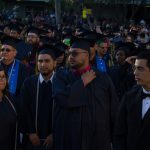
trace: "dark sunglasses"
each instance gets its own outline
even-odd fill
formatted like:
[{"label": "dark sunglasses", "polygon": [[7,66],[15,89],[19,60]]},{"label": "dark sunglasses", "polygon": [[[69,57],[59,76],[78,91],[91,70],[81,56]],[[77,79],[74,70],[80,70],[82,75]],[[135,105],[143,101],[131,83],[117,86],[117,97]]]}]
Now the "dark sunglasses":
[{"label": "dark sunglasses", "polygon": [[88,52],[83,52],[71,51],[73,52],[68,52],[68,56],[73,55],[71,56],[75,57],[82,53],[86,53]]},{"label": "dark sunglasses", "polygon": [[7,48],[3,48],[2,47],[1,52],[5,52],[3,51],[8,52],[13,51],[11,49]]}]

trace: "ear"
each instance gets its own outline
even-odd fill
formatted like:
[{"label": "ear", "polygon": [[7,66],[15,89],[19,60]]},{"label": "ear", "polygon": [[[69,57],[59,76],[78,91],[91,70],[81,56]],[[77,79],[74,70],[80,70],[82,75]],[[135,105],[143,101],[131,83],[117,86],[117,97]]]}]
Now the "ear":
[{"label": "ear", "polygon": [[15,50],[14,52],[14,56],[15,58],[17,54],[17,50]]},{"label": "ear", "polygon": [[38,43],[40,40],[39,36],[37,39]]},{"label": "ear", "polygon": [[94,46],[94,47],[97,51],[98,48],[98,46],[97,42]]}]

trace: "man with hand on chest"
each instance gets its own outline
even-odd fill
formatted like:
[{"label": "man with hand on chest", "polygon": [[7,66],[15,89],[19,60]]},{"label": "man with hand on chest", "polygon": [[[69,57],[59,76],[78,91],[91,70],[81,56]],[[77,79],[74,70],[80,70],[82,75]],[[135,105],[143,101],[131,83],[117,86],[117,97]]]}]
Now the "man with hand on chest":
[{"label": "man with hand on chest", "polygon": [[112,137],[115,118],[117,112],[118,100],[114,88],[110,79],[106,73],[100,73],[97,69],[90,66],[90,44],[84,39],[75,39],[68,53],[68,62],[70,67],[61,69],[55,73],[53,80],[53,84],[54,108],[54,124],[53,128],[54,134],[54,149],[57,150],[111,150]]},{"label": "man with hand on chest", "polygon": [[137,56],[134,67],[134,71],[135,79],[137,83],[137,86],[136,86],[124,95],[119,111],[117,119],[116,127],[115,131],[114,140],[115,145],[114,150],[149,150],[150,148],[150,144],[149,140],[150,136],[150,52],[146,51],[144,51]]},{"label": "man with hand on chest", "polygon": [[54,48],[48,45],[47,45],[43,47],[38,56],[38,60],[37,64],[39,72],[39,74],[33,76],[27,79],[24,83],[22,90],[22,102],[23,112],[25,120],[25,125],[26,125],[25,129],[27,136],[28,134],[28,139],[27,150],[34,150],[32,149],[39,150],[51,150],[53,142],[52,131],[52,111],[53,107],[52,90],[52,86],[51,82],[53,77],[54,71],[56,67],[56,57],[55,53]]}]

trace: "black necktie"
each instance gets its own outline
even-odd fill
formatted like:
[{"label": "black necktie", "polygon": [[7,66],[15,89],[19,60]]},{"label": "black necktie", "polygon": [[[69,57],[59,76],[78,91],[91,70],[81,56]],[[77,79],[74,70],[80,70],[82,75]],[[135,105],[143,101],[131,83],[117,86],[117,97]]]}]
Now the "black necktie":
[{"label": "black necktie", "polygon": [[149,97],[150,99],[150,93],[146,93],[142,92],[142,99],[146,99],[144,98]]}]

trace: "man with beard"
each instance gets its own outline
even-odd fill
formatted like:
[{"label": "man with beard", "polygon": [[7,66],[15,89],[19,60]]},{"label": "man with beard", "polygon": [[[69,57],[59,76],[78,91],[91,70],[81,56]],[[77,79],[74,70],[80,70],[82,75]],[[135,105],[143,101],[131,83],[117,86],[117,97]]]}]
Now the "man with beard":
[{"label": "man with beard", "polygon": [[40,39],[39,34],[39,29],[35,28],[32,27],[32,29],[31,27],[27,35],[27,40],[26,38],[27,43],[29,43],[32,47],[32,51],[31,49],[29,63],[33,69],[35,69],[36,63],[36,57],[37,51],[38,53]]},{"label": "man with beard", "polygon": [[68,55],[68,61],[71,68],[59,70],[55,75],[53,79],[53,94],[55,107],[54,110],[54,122],[53,126],[54,136],[54,149],[57,150],[111,150],[111,146],[113,129],[115,118],[117,112],[118,100],[111,81],[107,74],[99,72],[96,68],[92,68],[89,63],[90,59],[90,44],[83,39],[76,39],[73,43],[69,51]]},{"label": "man with beard", "polygon": [[25,123],[25,130],[28,136],[28,139],[27,150],[50,150],[52,146],[52,108],[53,104],[52,93],[52,88],[51,81],[53,77],[55,66],[56,68],[56,55],[55,55],[53,47],[51,47],[47,45],[47,46],[43,47],[38,56],[38,60],[37,64],[39,72],[39,74],[33,76],[27,79],[24,83],[22,90],[22,104]]}]

